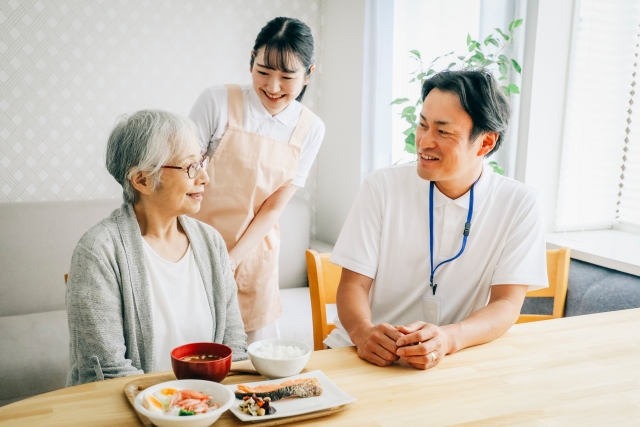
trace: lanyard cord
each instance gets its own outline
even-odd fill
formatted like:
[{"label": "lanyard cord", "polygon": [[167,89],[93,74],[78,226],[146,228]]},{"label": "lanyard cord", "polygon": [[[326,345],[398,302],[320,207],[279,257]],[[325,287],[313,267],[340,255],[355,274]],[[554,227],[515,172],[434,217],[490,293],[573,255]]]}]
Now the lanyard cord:
[{"label": "lanyard cord", "polygon": [[434,244],[433,229],[434,229],[433,222],[434,213],[433,212],[433,202],[435,182],[434,181],[430,181],[429,206],[430,243],[430,264],[431,268],[430,283],[434,296],[437,288],[437,284],[434,284],[434,276],[437,269],[444,264],[452,261],[458,258],[464,252],[469,234],[473,212],[474,198],[474,188],[477,181],[475,181],[470,190],[470,196],[467,220],[464,228],[462,245],[460,251],[453,258],[440,262],[434,269],[433,254],[433,248]]}]

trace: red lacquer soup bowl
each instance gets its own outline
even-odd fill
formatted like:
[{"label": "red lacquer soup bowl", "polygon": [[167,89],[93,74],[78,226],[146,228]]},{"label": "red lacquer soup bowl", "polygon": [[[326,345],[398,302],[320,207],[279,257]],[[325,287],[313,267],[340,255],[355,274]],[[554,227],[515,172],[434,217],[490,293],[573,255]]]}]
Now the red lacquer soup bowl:
[{"label": "red lacquer soup bowl", "polygon": [[223,380],[227,375],[230,369],[232,360],[232,349],[223,344],[208,342],[201,342],[199,343],[192,343],[183,345],[172,350],[171,355],[171,360],[173,371],[178,379],[198,379],[219,382]]}]

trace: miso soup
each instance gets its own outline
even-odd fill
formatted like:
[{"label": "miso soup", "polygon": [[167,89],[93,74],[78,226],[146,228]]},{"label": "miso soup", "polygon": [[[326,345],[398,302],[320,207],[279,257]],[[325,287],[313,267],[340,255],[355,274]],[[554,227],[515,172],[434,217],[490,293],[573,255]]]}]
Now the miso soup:
[{"label": "miso soup", "polygon": [[179,360],[183,361],[194,362],[208,362],[213,360],[217,360],[221,359],[221,357],[216,355],[189,355],[191,356],[186,356],[179,359]]}]

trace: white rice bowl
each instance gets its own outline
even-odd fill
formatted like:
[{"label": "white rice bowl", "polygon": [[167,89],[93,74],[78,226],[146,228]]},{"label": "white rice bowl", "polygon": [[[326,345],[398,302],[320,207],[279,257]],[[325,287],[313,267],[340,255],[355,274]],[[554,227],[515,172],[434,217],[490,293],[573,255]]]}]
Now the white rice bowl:
[{"label": "white rice bowl", "polygon": [[303,342],[294,340],[280,339],[274,339],[270,340],[261,340],[250,344],[247,350],[250,359],[253,365],[259,373],[268,378],[279,378],[286,377],[298,374],[304,369],[309,359],[312,350],[310,346]]}]

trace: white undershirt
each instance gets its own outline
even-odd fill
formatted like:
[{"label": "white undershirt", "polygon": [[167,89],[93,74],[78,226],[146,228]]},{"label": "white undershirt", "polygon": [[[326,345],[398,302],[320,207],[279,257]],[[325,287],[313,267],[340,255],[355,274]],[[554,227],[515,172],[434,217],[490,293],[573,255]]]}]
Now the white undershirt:
[{"label": "white undershirt", "polygon": [[[425,318],[420,301],[421,296],[430,293],[429,228],[429,182],[417,176],[416,163],[377,170],[365,180],[337,241],[330,262],[374,279],[369,296],[373,324],[388,323],[394,325],[405,325]],[[464,252],[459,258],[440,267],[436,273],[437,295],[441,300],[441,325],[455,323],[465,319],[473,312],[487,305],[492,285],[528,285],[530,290],[547,287],[545,228],[538,194],[530,187],[494,173],[486,167],[474,189],[474,209],[470,232]],[[438,263],[454,256],[460,250],[469,206],[469,192],[455,200],[449,199],[436,188],[434,194],[434,262]],[[324,342],[333,349],[353,344],[337,318],[336,327]]]},{"label": "white undershirt", "polygon": [[[300,117],[303,105],[297,101],[291,102],[288,107],[277,115],[273,116],[266,110],[255,91],[252,85],[242,85],[243,111],[243,129],[250,132],[266,136],[288,144]],[[198,137],[202,150],[211,156],[217,148],[228,126],[228,92],[226,86],[213,86],[205,89],[198,98],[189,113],[189,117],[198,126]],[[296,187],[304,187],[307,176],[320,148],[325,132],[325,126],[321,119],[315,116],[301,147],[298,171],[292,182]]]},{"label": "white undershirt", "polygon": [[174,348],[187,343],[198,342],[211,342],[213,337],[213,320],[203,282],[190,245],[182,259],[175,263],[168,261],[157,254],[146,241],[142,239],[150,286],[150,297],[153,325],[153,353],[154,357],[153,372],[171,370],[171,362],[170,353]]}]

